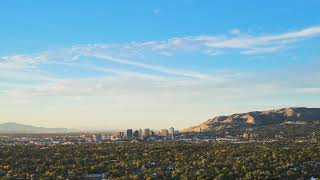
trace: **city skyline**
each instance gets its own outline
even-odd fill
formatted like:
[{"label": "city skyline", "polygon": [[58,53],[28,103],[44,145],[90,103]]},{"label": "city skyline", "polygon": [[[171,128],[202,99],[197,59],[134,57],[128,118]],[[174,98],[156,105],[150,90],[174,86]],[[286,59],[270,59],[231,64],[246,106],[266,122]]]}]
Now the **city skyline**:
[{"label": "city skyline", "polygon": [[68,1],[42,2],[20,1],[14,0],[1,2],[0,17],[3,26],[0,30],[0,119],[0,123],[13,122],[48,127],[60,127],[82,129],[137,129],[141,128],[160,129],[171,127],[181,129],[192,126],[215,116],[249,111],[301,106],[310,107],[320,107],[320,66],[319,62],[320,32],[320,1],[310,0],[301,2],[283,1],[252,2],[214,1],[198,1],[188,0],[176,2],[168,1],[143,1],[139,3],[119,1],[102,2],[98,1],[88,2]]}]

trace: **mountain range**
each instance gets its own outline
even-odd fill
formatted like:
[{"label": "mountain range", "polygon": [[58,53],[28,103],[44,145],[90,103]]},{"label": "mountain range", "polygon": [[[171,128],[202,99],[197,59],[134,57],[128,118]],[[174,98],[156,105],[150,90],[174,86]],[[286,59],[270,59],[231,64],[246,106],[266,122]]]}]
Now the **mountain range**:
[{"label": "mountain range", "polygon": [[29,125],[20,124],[13,122],[9,122],[1,124],[0,125],[0,133],[58,133],[71,132],[72,130],[65,128],[52,128],[40,127]]},{"label": "mountain range", "polygon": [[187,128],[182,130],[182,132],[197,132],[217,130],[231,127],[244,126],[256,126],[271,125],[287,123],[301,124],[310,122],[315,121],[320,121],[320,108],[295,107],[291,107],[287,108],[284,108],[272,110],[264,111],[256,111],[244,113],[240,113],[234,114],[227,116],[221,116],[215,117],[195,126]]},{"label": "mountain range", "polygon": [[[284,123],[293,124],[301,124],[313,122],[320,122],[320,108],[294,107],[290,107],[288,108],[284,108],[272,110],[264,111],[255,111],[244,113],[239,113],[226,116],[218,116],[208,120],[198,125],[183,129],[182,132],[198,132],[219,130],[232,127],[245,126],[258,126],[284,124]],[[30,125],[20,124],[13,122],[8,122],[6,123],[0,124],[0,133],[59,133],[74,132],[77,131],[73,129],[61,128],[53,128],[39,127]]]}]

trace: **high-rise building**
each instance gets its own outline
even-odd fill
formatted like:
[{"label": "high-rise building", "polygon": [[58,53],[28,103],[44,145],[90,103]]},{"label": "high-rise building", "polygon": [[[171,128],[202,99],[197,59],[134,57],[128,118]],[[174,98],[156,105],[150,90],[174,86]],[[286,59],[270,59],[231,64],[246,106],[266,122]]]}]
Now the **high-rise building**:
[{"label": "high-rise building", "polygon": [[113,135],[112,139],[117,140],[122,139],[124,136],[124,132],[119,131],[121,132],[117,132]]},{"label": "high-rise building", "polygon": [[142,129],[139,129],[139,138],[142,139],[143,137],[143,133]]},{"label": "high-rise building", "polygon": [[133,137],[137,139],[138,138],[140,138],[140,135],[138,130],[135,130],[133,133]]},{"label": "high-rise building", "polygon": [[124,132],[118,132],[117,135],[119,138],[123,138],[124,136]]},{"label": "high-rise building", "polygon": [[155,136],[155,132],[152,130],[151,129],[150,134],[151,136]]},{"label": "high-rise building", "polygon": [[148,128],[144,129],[144,132],[143,137],[149,137],[151,135],[150,130],[151,129]]},{"label": "high-rise building", "polygon": [[169,133],[172,139],[173,137],[174,139],[175,131],[173,127],[172,127],[170,127],[169,132]]},{"label": "high-rise building", "polygon": [[166,129],[161,129],[160,133],[161,131],[161,136],[168,137],[169,135],[169,131]]},{"label": "high-rise building", "polygon": [[100,134],[95,134],[91,137],[93,137],[93,141],[96,142],[101,142],[102,140],[102,135]]},{"label": "high-rise building", "polygon": [[127,129],[127,137],[128,139],[132,139],[133,137],[133,130],[131,129]]}]

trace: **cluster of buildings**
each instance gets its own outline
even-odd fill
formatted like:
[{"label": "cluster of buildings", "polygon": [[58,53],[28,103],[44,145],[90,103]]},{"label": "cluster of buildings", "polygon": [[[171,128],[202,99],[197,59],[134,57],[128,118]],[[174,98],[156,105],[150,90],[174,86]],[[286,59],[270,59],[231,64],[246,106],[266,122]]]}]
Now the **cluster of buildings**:
[{"label": "cluster of buildings", "polygon": [[172,126],[169,130],[167,129],[162,129],[159,131],[154,131],[147,128],[143,130],[141,129],[133,131],[132,129],[127,129],[126,134],[126,138],[131,139],[142,139],[147,138],[153,136],[159,136],[169,138],[174,138],[175,133],[176,133],[173,127]]},{"label": "cluster of buildings", "polygon": [[109,136],[105,136],[101,134],[94,134],[92,137],[92,141],[96,142],[100,142],[104,140],[132,140],[137,139],[135,140],[142,139],[149,140],[168,139],[174,139],[175,137],[175,135],[179,134],[179,131],[177,131],[172,127],[170,127],[168,131],[168,129],[162,129],[159,131],[155,131],[148,128],[142,129],[132,130],[134,129],[127,129],[125,132],[123,131],[116,132]]},{"label": "cluster of buildings", "polygon": [[[270,133],[269,131],[256,131],[251,128],[242,129],[237,131],[228,131],[217,133],[208,133],[204,132],[198,133],[181,133],[172,127],[168,129],[154,130],[148,128],[142,129],[128,129],[124,131],[97,133],[61,134],[49,134],[46,136],[35,134],[26,136],[22,135],[4,135],[0,136],[0,145],[25,145],[30,144],[43,146],[66,145],[71,144],[94,143],[108,143],[113,141],[118,142],[123,142],[130,141],[134,142],[142,140],[143,141],[194,141],[198,142],[202,141],[209,142],[226,142],[237,143],[260,142],[271,142],[284,140],[287,138],[291,138],[291,136],[282,131]],[[295,136],[294,140],[297,142],[302,142],[306,141],[316,143],[318,138],[315,131],[311,135],[310,132],[299,136]]]},{"label": "cluster of buildings", "polygon": [[120,141],[143,140],[168,140],[179,139],[180,133],[172,127],[168,129],[161,129],[160,131],[152,130],[148,128],[135,130],[132,129],[128,129],[125,131],[99,133],[91,134],[93,133],[78,134],[58,135],[54,134],[46,136],[35,134],[32,136],[20,136],[16,135],[0,136],[0,145],[12,145],[23,144],[28,145],[26,144],[41,145],[56,145],[60,144],[64,145],[71,144],[92,143],[96,143],[112,141]]}]

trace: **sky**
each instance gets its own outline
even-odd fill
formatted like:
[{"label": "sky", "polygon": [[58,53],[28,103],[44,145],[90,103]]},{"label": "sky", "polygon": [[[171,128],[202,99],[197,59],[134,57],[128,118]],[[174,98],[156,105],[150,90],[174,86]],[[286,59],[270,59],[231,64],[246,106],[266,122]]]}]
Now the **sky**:
[{"label": "sky", "polygon": [[295,106],[302,107],[320,107],[320,0],[282,0],[257,1],[243,0],[239,1],[223,0],[177,0],[150,0],[132,1],[116,0],[104,1],[100,0],[84,1],[75,0],[35,1],[5,0],[0,2],[0,123],[14,122],[38,126],[86,129],[166,128],[173,127],[180,129],[195,125],[215,116],[235,113]]}]

